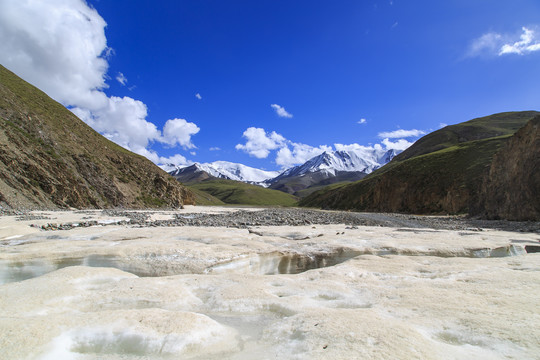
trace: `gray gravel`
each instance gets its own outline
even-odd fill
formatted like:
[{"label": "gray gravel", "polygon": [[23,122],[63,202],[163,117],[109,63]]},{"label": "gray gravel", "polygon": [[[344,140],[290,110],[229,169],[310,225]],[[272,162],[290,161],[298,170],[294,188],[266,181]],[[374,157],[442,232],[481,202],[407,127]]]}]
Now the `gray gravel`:
[{"label": "gray gravel", "polygon": [[[182,212],[175,213],[175,219],[150,221],[151,212],[141,212],[125,210],[103,210],[103,215],[113,217],[128,217],[130,221],[122,221],[109,225],[123,225],[133,227],[186,226],[221,227],[248,228],[258,226],[283,226],[343,224],[349,227],[370,226],[381,226],[411,229],[438,229],[472,231],[482,231],[482,229],[495,229],[511,231],[540,233],[540,222],[521,222],[482,220],[467,218],[463,216],[426,216],[380,213],[362,213],[335,211],[324,211],[294,208],[272,208],[259,211],[249,211],[243,210],[222,214],[209,214]],[[91,220],[75,224],[49,224],[39,227],[45,230],[57,230],[70,229],[74,227],[84,227],[98,225],[96,221]]]}]

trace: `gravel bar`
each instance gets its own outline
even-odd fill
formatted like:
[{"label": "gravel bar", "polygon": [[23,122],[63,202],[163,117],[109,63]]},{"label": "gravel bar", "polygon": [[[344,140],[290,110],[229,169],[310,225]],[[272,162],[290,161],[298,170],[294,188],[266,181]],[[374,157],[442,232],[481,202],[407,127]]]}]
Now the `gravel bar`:
[{"label": "gravel bar", "polygon": [[273,208],[254,211],[240,210],[224,214],[192,213],[179,211],[171,213],[175,218],[166,220],[151,220],[151,214],[160,212],[121,210],[103,210],[101,215],[113,217],[125,217],[129,219],[105,224],[90,220],[78,223],[52,224],[37,226],[44,230],[66,230],[76,227],[119,225],[133,227],[172,227],[183,226],[247,228],[259,226],[295,226],[341,224],[348,226],[382,226],[421,230],[419,229],[481,231],[485,229],[493,229],[509,231],[540,233],[540,222],[521,222],[498,220],[484,220],[468,218],[464,216],[426,216],[384,213],[363,213],[340,211],[329,211],[293,208]]}]

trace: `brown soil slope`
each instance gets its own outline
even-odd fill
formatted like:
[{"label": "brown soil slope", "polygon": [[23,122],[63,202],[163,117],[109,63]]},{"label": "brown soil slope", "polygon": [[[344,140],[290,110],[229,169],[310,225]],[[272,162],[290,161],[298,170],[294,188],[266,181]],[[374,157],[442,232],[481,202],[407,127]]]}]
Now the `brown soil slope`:
[{"label": "brown soil slope", "polygon": [[194,202],[192,193],[147,159],[124,149],[108,140],[93,130],[64,107],[33,86],[27,83],[0,65],[0,205],[14,208],[100,208],[123,207],[135,208],[158,207],[176,207]]}]

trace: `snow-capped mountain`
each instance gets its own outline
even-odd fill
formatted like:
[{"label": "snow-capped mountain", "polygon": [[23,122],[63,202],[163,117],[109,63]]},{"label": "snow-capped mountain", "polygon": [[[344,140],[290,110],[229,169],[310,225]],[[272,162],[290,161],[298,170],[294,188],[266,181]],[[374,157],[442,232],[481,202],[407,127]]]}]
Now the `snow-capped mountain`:
[{"label": "snow-capped mountain", "polygon": [[329,176],[335,176],[337,172],[361,172],[368,174],[390,161],[396,154],[395,150],[390,150],[386,151],[377,149],[361,149],[357,150],[326,152],[312,158],[305,163],[291,168],[280,174],[279,178],[299,176],[309,173],[320,172],[327,174]]},{"label": "snow-capped mountain", "polygon": [[397,155],[401,152],[394,149],[389,149],[391,150],[386,151],[382,156],[378,158],[378,163],[381,164],[380,166],[384,165],[389,162]]},{"label": "snow-capped mountain", "polygon": [[317,156],[312,158],[302,165],[296,166],[286,170],[277,177],[268,181],[270,188],[301,196],[305,196],[309,191],[308,187],[314,190],[318,187],[325,186],[336,182],[353,181],[359,180],[388,162],[397,154],[394,150],[372,149],[357,149],[353,150],[343,150],[331,152],[325,152]]},{"label": "snow-capped mountain", "polygon": [[298,195],[300,191],[311,187],[328,185],[337,182],[358,180],[387,163],[398,153],[394,150],[372,149],[357,149],[329,152],[325,152],[309,160],[305,163],[288,169],[280,173],[276,171],[266,171],[254,168],[241,164],[224,161],[218,161],[210,163],[198,163],[188,166],[165,165],[161,167],[180,181],[186,183],[200,182],[212,178],[218,178],[239,181],[271,188]]},{"label": "snow-capped mountain", "polygon": [[263,186],[269,186],[264,182],[279,175],[279,172],[275,171],[267,171],[254,168],[242,164],[223,161],[214,161],[216,162],[202,164],[196,163],[190,166],[168,166],[164,169],[173,176],[178,177],[181,173],[185,173],[188,168],[190,172],[204,172],[214,177],[219,178],[233,180],[255,184]]}]

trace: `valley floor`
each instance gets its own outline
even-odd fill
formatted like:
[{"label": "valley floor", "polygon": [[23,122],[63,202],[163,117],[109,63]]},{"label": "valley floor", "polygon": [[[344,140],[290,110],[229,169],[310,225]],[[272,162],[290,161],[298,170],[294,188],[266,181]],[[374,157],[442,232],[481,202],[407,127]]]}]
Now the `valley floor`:
[{"label": "valley floor", "polygon": [[0,359],[276,359],[540,359],[540,253],[540,227],[538,223],[489,222],[462,218],[332,212],[298,209],[270,209],[219,207],[190,207],[177,211],[84,211],[11,213],[0,216],[0,348]]}]

